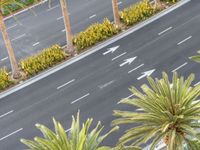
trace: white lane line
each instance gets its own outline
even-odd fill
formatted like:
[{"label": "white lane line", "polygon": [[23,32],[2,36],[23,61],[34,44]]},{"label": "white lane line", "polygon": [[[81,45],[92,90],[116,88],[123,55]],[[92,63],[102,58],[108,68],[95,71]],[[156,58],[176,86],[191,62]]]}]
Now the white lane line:
[{"label": "white lane line", "polygon": [[57,87],[57,91],[58,90],[67,85],[75,81],[75,79],[72,79],[72,80],[68,82],[63,84],[63,85]]},{"label": "white lane line", "polygon": [[40,44],[40,42],[37,42],[32,45],[33,47]]},{"label": "white lane line", "polygon": [[14,25],[7,28],[7,30],[11,29],[17,26],[17,24],[14,24]]},{"label": "white lane line", "polygon": [[12,41],[14,41],[19,39],[27,35],[25,34],[23,34],[11,40]]},{"label": "white lane line", "polygon": [[188,64],[186,61],[185,63],[173,70],[172,72],[174,72]]},{"label": "white lane line", "polygon": [[7,57],[3,58],[2,57],[1,61],[7,60],[9,58]]},{"label": "white lane line", "polygon": [[63,19],[63,16],[59,17],[56,19],[59,20]]},{"label": "white lane line", "polygon": [[23,130],[23,128],[21,128],[17,130],[1,138],[0,137],[0,141],[1,141],[7,138],[12,135],[17,133]]},{"label": "white lane line", "polygon": [[196,86],[200,84],[200,83],[200,81],[195,84],[193,85]]},{"label": "white lane line", "polygon": [[143,64],[140,65],[133,69],[128,72],[128,74],[138,69],[143,66],[145,65]]},{"label": "white lane line", "polygon": [[111,80],[113,81],[110,81],[102,85],[97,86],[101,89],[102,89],[110,85],[115,82],[115,80]]},{"label": "white lane line", "polygon": [[84,98],[90,95],[90,93],[87,93],[87,94],[71,102],[71,104],[73,104],[78,101],[79,101]]},{"label": "white lane line", "polygon": [[93,15],[89,17],[91,19],[97,16],[96,15],[96,14]]},{"label": "white lane line", "polygon": [[64,29],[60,32],[66,32],[66,30]]},{"label": "white lane line", "polygon": [[10,114],[14,112],[14,110],[12,110],[8,112],[3,114],[4,115],[0,115],[0,118],[6,117],[5,116]]},{"label": "white lane line", "polygon": [[[128,97],[122,98],[121,99],[121,100],[126,99],[128,99],[134,96],[134,94],[129,95]],[[119,102],[116,104],[120,104],[120,100]]]},{"label": "white lane line", "polygon": [[122,3],[121,1],[116,4],[120,5],[122,4]]},{"label": "white lane line", "polygon": [[48,9],[46,10],[49,11],[50,11],[60,6],[58,5],[55,6]]},{"label": "white lane line", "polygon": [[70,131],[71,129],[70,127],[69,129],[65,130],[66,133]]},{"label": "white lane line", "polygon": [[112,61],[116,60],[118,58],[126,54],[128,52],[125,52],[121,54],[112,59]]},{"label": "white lane line", "polygon": [[172,29],[172,27],[170,27],[164,30],[157,34],[160,35]]},{"label": "white lane line", "polygon": [[183,43],[192,38],[192,36],[190,36],[186,38],[178,43],[176,44],[179,45]]}]

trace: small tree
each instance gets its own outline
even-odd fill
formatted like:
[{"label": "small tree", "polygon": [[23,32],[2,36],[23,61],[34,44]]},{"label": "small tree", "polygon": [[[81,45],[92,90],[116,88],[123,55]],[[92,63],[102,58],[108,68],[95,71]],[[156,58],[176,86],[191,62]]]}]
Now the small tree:
[{"label": "small tree", "polygon": [[118,130],[118,126],[112,128],[109,132],[102,136],[99,135],[102,131],[104,127],[102,126],[100,122],[99,121],[95,128],[90,131],[90,127],[93,121],[93,119],[89,119],[84,123],[82,124],[82,128],[80,128],[80,126],[79,111],[77,114],[76,120],[74,116],[72,118],[72,123],[68,134],[67,136],[66,132],[63,127],[59,122],[54,119],[53,120],[54,125],[55,129],[55,133],[45,126],[40,124],[36,124],[36,127],[43,133],[44,137],[45,138],[36,137],[35,136],[34,141],[22,139],[21,138],[21,142],[28,146],[31,150],[110,150],[111,148],[104,146],[99,146],[100,143],[108,136],[113,132],[117,130]]},{"label": "small tree", "polygon": [[120,25],[120,18],[119,14],[118,1],[116,0],[112,0],[112,6],[113,10],[114,22],[119,28]]},{"label": "small tree", "polygon": [[[145,84],[141,86],[142,92],[138,91],[134,86],[129,90],[134,94],[135,98],[129,99],[124,99],[119,102],[121,103],[130,105],[134,107],[133,111],[125,111],[115,110],[113,115],[120,117],[112,122],[113,125],[128,124],[133,124],[134,127],[126,131],[126,133],[119,139],[119,143],[122,144],[131,143],[131,145],[140,145],[145,143],[150,140],[153,140],[151,146],[151,150],[154,150],[155,146],[163,139],[165,143],[169,150],[183,150],[183,144],[189,145],[192,139],[196,139],[200,140],[198,129],[200,128],[200,123],[198,122],[200,119],[200,101],[197,100],[200,95],[200,85],[193,87],[191,84],[194,79],[194,74],[190,75],[185,81],[183,77],[178,77],[176,73],[173,74],[172,82],[170,82],[166,73],[163,73],[162,79],[155,79],[155,80],[150,77],[148,77],[149,86]],[[139,112],[135,111],[135,106],[143,110]]]}]

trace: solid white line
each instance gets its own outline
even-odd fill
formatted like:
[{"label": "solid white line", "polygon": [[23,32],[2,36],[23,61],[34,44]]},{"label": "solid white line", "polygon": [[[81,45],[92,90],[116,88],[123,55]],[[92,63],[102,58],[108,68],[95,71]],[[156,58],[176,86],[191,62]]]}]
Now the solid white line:
[{"label": "solid white line", "polygon": [[122,4],[121,0],[120,2],[116,3],[119,5]]},{"label": "solid white line", "polygon": [[10,136],[19,132],[24,129],[22,128],[19,129],[1,138],[0,137],[0,141],[1,141],[9,137]]},{"label": "solid white line", "polygon": [[60,6],[58,5],[55,6],[48,9],[46,10],[48,11],[52,10]]},{"label": "solid white line", "polygon": [[59,20],[63,19],[63,16],[59,17],[56,19]]},{"label": "solid white line", "polygon": [[14,110],[12,110],[0,116],[0,118],[2,118],[9,114],[13,113]]},{"label": "solid white line", "polygon": [[71,102],[71,104],[73,104],[78,101],[79,101],[84,98],[90,95],[88,92],[87,94]]},{"label": "solid white line", "polygon": [[185,63],[173,70],[172,72],[174,72],[188,64],[186,61]]},{"label": "solid white line", "polygon": [[41,43],[39,42],[37,42],[32,45],[33,47]]},{"label": "solid white line", "polygon": [[133,69],[128,72],[129,73],[130,73],[138,69],[143,66],[145,65],[143,64],[140,65]]},{"label": "solid white line", "polygon": [[193,85],[196,86],[199,84],[200,84],[200,81],[195,84]]},{"label": "solid white line", "polygon": [[58,90],[63,87],[75,81],[75,79],[72,80],[58,87],[57,86],[57,90]]},{"label": "solid white line", "polygon": [[164,30],[157,34],[160,35],[164,33],[167,32],[167,31],[172,29],[172,27],[170,27]]},{"label": "solid white line", "polygon": [[8,26],[7,30],[11,29],[17,26],[17,24],[14,25],[9,27]]},{"label": "solid white line", "polygon": [[0,60],[3,61],[9,58],[7,57],[3,58]]},{"label": "solid white line", "polygon": [[183,40],[176,44],[179,45],[183,43],[192,38],[192,36],[191,36],[187,37],[187,38]]},{"label": "solid white line", "polygon": [[112,61],[113,61],[118,58],[126,54],[128,52],[125,52],[121,54],[112,59]]},{"label": "solid white line", "polygon": [[97,16],[96,15],[96,14],[93,15],[89,17],[91,19]]},{"label": "solid white line", "polygon": [[19,39],[25,36],[27,34],[23,34],[11,40],[12,41],[18,40]]}]

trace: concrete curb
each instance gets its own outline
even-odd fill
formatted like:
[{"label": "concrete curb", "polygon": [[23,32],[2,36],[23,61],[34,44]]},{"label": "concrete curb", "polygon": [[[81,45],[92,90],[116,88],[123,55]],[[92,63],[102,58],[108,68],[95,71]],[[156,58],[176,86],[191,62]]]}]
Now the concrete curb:
[{"label": "concrete curb", "polygon": [[164,10],[148,19],[140,23],[121,33],[113,37],[98,45],[97,45],[90,49],[71,59],[56,66],[48,70],[43,72],[38,75],[19,84],[5,91],[0,93],[0,99],[9,95],[32,84],[62,69],[86,57],[87,56],[92,54],[109,45],[138,30],[149,24],[158,19],[169,13],[187,3],[191,1],[192,0],[181,0],[181,1]]}]

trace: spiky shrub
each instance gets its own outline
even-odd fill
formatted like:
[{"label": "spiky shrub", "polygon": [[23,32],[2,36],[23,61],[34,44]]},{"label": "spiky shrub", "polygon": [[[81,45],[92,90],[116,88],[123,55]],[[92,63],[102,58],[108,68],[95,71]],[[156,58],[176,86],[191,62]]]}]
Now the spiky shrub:
[{"label": "spiky shrub", "polygon": [[194,56],[193,56],[189,58],[196,62],[199,63],[200,63],[200,51],[197,51],[198,54]]},{"label": "spiky shrub", "polygon": [[5,68],[1,68],[0,71],[0,90],[2,90],[6,88],[12,84],[13,82],[10,77],[9,73],[7,72]]},{"label": "spiky shrub", "polygon": [[162,0],[160,1],[172,3],[175,3],[179,0]]},{"label": "spiky shrub", "polygon": [[22,69],[27,75],[31,76],[37,74],[37,73],[46,69],[65,59],[66,55],[67,56],[64,51],[60,46],[57,44],[43,50],[37,54],[33,56],[31,56],[26,59],[20,61],[20,65]]},{"label": "spiky shrub", "polygon": [[[148,79],[149,85],[145,84],[141,86],[142,92],[138,91],[134,86],[130,89],[135,97],[131,99],[124,99],[119,102],[121,103],[130,105],[134,107],[134,111],[125,111],[115,110],[113,115],[120,117],[113,121],[113,125],[128,124],[132,124],[136,126],[126,131],[126,133],[119,139],[119,143],[124,144],[129,142],[133,145],[140,145],[152,139],[151,150],[154,150],[155,146],[163,139],[167,146],[171,150],[183,150],[183,145],[185,144],[190,145],[190,139],[200,139],[198,130],[200,126],[199,120],[200,118],[200,101],[197,100],[200,94],[200,85],[192,86],[191,84],[194,79],[194,75],[192,73],[185,81],[183,77],[178,77],[176,73],[173,74],[172,82],[170,82],[166,73],[163,74],[161,79],[154,79],[150,77],[146,78]],[[135,107],[139,108],[143,111],[139,112],[135,111]]]},{"label": "spiky shrub", "polygon": [[112,36],[116,34],[121,30],[106,18],[102,23],[95,23],[88,27],[86,30],[79,33],[73,38],[73,43],[79,51],[81,51],[80,50],[93,45]]},{"label": "spiky shrub", "polygon": [[43,125],[39,124],[36,124],[36,127],[43,133],[44,137],[45,138],[36,137],[35,136],[34,141],[22,139],[21,138],[21,142],[28,146],[31,150],[110,150],[110,148],[109,147],[99,146],[100,143],[111,133],[118,129],[118,127],[117,126],[110,130],[107,134],[100,136],[101,133],[103,129],[103,127],[99,121],[95,128],[90,131],[90,127],[93,121],[93,119],[89,119],[84,123],[82,124],[82,128],[80,128],[79,112],[78,112],[76,120],[73,115],[72,120],[72,122],[71,127],[68,134],[68,136],[63,127],[59,122],[54,119],[53,120],[54,125],[55,129],[55,133],[48,128]]},{"label": "spiky shrub", "polygon": [[135,24],[148,18],[156,13],[156,11],[154,7],[152,6],[148,0],[144,0],[142,1],[132,5],[129,7],[124,9],[124,10],[120,12],[120,16],[121,20],[125,25],[129,26]]}]

